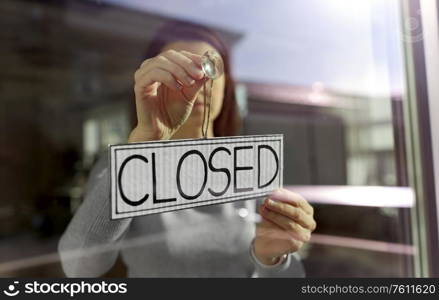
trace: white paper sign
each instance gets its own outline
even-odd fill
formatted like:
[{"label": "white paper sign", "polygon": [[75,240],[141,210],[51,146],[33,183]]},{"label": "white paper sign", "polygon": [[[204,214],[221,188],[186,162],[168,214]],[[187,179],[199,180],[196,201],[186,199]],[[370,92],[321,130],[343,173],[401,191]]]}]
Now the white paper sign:
[{"label": "white paper sign", "polygon": [[220,138],[160,141],[109,146],[111,174],[111,218],[116,219],[158,213],[241,200],[253,199],[265,196],[275,189],[282,186],[283,174],[283,135],[257,135]]}]

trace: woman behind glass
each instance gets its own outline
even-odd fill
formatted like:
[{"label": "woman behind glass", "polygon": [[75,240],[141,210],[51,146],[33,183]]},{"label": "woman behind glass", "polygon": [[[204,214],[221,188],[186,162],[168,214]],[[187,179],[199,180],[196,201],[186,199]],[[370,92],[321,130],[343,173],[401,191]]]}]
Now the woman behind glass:
[{"label": "woman behind glass", "polygon": [[[266,199],[249,200],[118,220],[110,220],[108,167],[106,157],[101,157],[91,172],[83,202],[59,241],[59,251],[64,271],[69,277],[90,277],[101,276],[111,268],[120,254],[128,270],[128,277],[220,277],[280,276],[299,277],[304,276],[303,268],[296,253],[309,239],[316,226],[313,216],[313,209],[304,198],[283,188],[276,191]],[[239,127],[239,116],[237,110],[227,48],[213,32],[201,26],[183,22],[170,22],[160,28],[151,42],[146,58],[134,75],[134,84],[137,124],[130,134],[128,143],[158,140],[196,138],[202,137],[204,98],[203,84],[208,80],[201,69],[201,57],[207,50],[217,50],[224,62],[224,74],[215,80],[211,93],[211,104],[210,119],[207,133],[208,137],[237,135]],[[263,219],[255,225],[256,210]]]}]

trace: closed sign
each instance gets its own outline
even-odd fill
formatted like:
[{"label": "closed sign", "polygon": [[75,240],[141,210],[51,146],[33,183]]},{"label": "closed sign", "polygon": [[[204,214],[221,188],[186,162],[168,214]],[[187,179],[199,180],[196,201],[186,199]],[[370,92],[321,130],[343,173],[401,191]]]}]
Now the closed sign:
[{"label": "closed sign", "polygon": [[195,207],[257,198],[265,196],[275,189],[282,186],[283,172],[283,135],[258,135],[220,138],[160,141],[151,142],[109,146],[111,175],[111,217],[114,219],[159,213]]}]

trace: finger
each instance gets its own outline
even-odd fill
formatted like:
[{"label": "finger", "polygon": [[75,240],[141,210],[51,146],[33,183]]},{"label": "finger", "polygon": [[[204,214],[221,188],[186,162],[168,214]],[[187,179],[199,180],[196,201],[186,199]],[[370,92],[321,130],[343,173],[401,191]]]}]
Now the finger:
[{"label": "finger", "polygon": [[296,207],[290,204],[290,203],[278,201],[267,198],[264,204],[267,208],[273,211],[281,214],[289,218],[290,218],[298,223],[303,227],[310,230],[310,231],[314,231],[316,227],[316,223],[312,216],[308,214],[301,208]]},{"label": "finger", "polygon": [[[302,247],[304,243],[294,238],[282,228],[275,224],[262,218],[262,221],[257,224],[256,229],[256,237],[266,240],[278,240],[283,242],[288,248],[290,253],[298,251]],[[279,243],[276,244],[279,245]]]},{"label": "finger", "polygon": [[190,87],[195,84],[195,81],[182,67],[168,59],[168,58],[162,55],[157,55],[153,60],[148,66],[150,70],[146,73],[150,73],[152,69],[156,69],[159,68],[167,71],[173,75],[176,79],[184,85],[188,87]]},{"label": "finger", "polygon": [[162,54],[162,55],[185,70],[191,77],[197,80],[201,79],[204,77],[204,73],[201,68],[200,65],[196,64],[190,57],[188,54],[188,56],[174,50],[169,50],[163,53]]},{"label": "finger", "polygon": [[147,72],[151,69],[150,65],[151,65],[152,58],[150,58],[145,60],[144,60],[140,66],[136,71],[134,74],[134,78],[135,80],[142,75]]},{"label": "finger", "polygon": [[271,211],[263,206],[261,209],[262,215],[266,219],[274,223],[285,230],[293,237],[303,242],[308,242],[310,239],[310,231],[303,228],[299,224],[284,216],[278,213]]},{"label": "finger", "polygon": [[134,74],[134,81],[137,82],[140,80],[138,79],[144,77],[145,74],[150,73],[154,69],[165,69],[159,64],[161,63],[157,63],[157,57],[153,57],[155,58],[148,59],[143,62],[139,68],[139,69],[136,70]]},{"label": "finger", "polygon": [[140,66],[139,69],[142,68],[148,64],[152,59],[153,58],[149,58],[145,60],[144,60]]},{"label": "finger", "polygon": [[183,50],[179,52],[192,60],[197,66],[201,67],[202,63],[202,56],[196,54]]},{"label": "finger", "polygon": [[[278,240],[283,242],[288,248],[288,252],[295,252],[299,250],[303,246],[303,242],[300,241],[292,237],[283,229],[276,225],[275,225],[268,221],[264,221],[258,224],[256,232],[256,237],[267,240]],[[279,243],[276,244],[279,245]]]},{"label": "finger", "polygon": [[203,78],[203,79],[195,81],[195,85],[194,83],[191,87],[186,87],[182,88],[181,92],[186,100],[192,103],[193,103],[200,93],[202,92],[203,86],[204,83],[210,79],[207,76]]},{"label": "finger", "polygon": [[304,243],[300,241],[292,239],[293,240],[289,240],[289,244],[290,244],[289,248],[289,252],[292,253],[296,252],[300,249],[301,249]]},{"label": "finger", "polygon": [[141,95],[145,92],[145,88],[156,82],[162,83],[170,89],[174,91],[180,90],[182,87],[172,75],[171,73],[165,70],[157,68],[157,69],[150,70],[150,72],[144,74],[139,76],[136,80],[135,86],[134,88],[136,95]]},{"label": "finger", "polygon": [[283,188],[274,191],[269,197],[270,198],[276,200],[290,203],[297,207],[301,207],[307,214],[309,214],[313,215],[314,211],[313,207],[300,195]]},{"label": "finger", "polygon": [[270,221],[264,219],[262,222],[257,225],[256,236],[264,238],[283,240],[289,241],[290,240],[294,240],[294,238],[286,231],[282,228],[275,224],[274,224]]}]

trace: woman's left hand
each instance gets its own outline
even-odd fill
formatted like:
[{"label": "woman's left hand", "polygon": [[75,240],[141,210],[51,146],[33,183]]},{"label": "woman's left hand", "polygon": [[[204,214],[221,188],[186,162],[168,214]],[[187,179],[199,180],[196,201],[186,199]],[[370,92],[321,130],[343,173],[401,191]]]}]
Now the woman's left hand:
[{"label": "woman's left hand", "polygon": [[316,223],[313,217],[314,209],[304,198],[297,194],[285,189],[278,189],[265,199],[265,202],[260,206],[259,211],[263,219],[260,223],[257,224],[255,241],[254,242],[254,251],[257,258],[263,263],[269,265],[274,264],[279,260],[282,255],[294,252],[300,249],[304,243],[310,241],[311,233],[316,227]]}]

